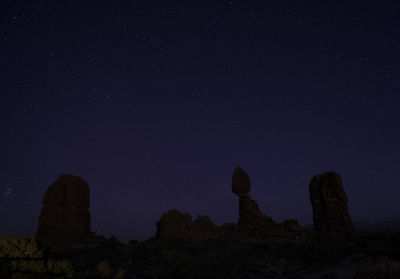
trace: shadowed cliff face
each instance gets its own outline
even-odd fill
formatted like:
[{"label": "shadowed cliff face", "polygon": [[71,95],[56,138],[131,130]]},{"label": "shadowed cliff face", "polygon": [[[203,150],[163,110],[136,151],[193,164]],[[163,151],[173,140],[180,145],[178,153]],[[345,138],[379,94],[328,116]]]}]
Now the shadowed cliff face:
[{"label": "shadowed cliff face", "polygon": [[58,248],[69,247],[84,245],[92,241],[94,236],[90,229],[89,194],[89,187],[86,181],[79,177],[68,174],[61,174],[56,181],[51,184],[44,195],[42,210],[39,219],[39,223],[36,238],[42,246]]},{"label": "shadowed cliff face", "polygon": [[321,175],[317,175],[313,177],[309,186],[309,190],[313,211],[314,226],[316,230],[323,232],[353,232],[354,229],[348,208],[348,198],[344,190],[341,178],[339,174],[330,170]]}]

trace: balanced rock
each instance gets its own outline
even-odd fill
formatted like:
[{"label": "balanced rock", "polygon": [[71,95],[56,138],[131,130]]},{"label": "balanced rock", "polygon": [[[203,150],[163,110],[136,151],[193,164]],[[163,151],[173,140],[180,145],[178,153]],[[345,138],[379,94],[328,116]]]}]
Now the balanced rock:
[{"label": "balanced rock", "polygon": [[39,220],[38,228],[36,234],[36,239],[43,247],[58,248],[67,248],[87,246],[101,242],[102,238],[97,236],[91,232],[90,225],[89,198],[89,187],[86,181],[79,177],[69,174],[60,174],[57,180],[50,185],[45,194],[43,200],[43,205]]},{"label": "balanced rock", "polygon": [[270,217],[266,215],[261,212],[258,205],[255,201],[250,198],[249,192],[251,187],[250,183],[250,179],[247,173],[243,169],[238,166],[234,170],[232,178],[232,192],[239,196],[239,214],[238,231],[267,231],[272,230],[276,227],[274,221]]},{"label": "balanced rock", "polygon": [[244,170],[238,166],[234,170],[232,178],[232,192],[238,195],[244,194],[248,194],[250,192],[251,186],[250,178]]},{"label": "balanced rock", "polygon": [[313,216],[314,226],[317,231],[324,232],[353,232],[354,229],[348,208],[348,198],[343,187],[341,178],[339,174],[333,171],[328,171],[323,174],[314,176],[311,181],[309,188],[310,197],[313,210]]},{"label": "balanced rock", "polygon": [[274,231],[291,232],[303,231],[301,227],[296,219],[287,220],[282,223],[275,223],[272,218],[262,213],[257,203],[253,200],[251,198],[249,194],[250,188],[250,178],[244,170],[239,167],[237,167],[234,171],[232,179],[232,192],[239,196],[239,219],[237,229],[240,232],[270,232]]}]

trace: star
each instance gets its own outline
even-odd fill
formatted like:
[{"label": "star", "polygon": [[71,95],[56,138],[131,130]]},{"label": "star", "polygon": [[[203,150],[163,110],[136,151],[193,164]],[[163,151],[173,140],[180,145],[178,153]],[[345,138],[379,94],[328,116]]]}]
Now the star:
[{"label": "star", "polygon": [[10,187],[8,187],[4,192],[4,196],[8,199],[9,199],[16,196],[16,194],[14,188]]}]

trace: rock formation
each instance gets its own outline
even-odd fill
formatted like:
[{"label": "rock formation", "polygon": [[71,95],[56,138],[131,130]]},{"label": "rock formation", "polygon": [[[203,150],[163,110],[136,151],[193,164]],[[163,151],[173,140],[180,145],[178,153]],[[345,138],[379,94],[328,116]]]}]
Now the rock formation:
[{"label": "rock formation", "polygon": [[156,237],[161,239],[176,240],[189,240],[192,228],[193,223],[192,216],[186,213],[182,213],[176,209],[172,209],[162,215],[161,219],[157,223],[157,228]]},{"label": "rock formation", "polygon": [[219,226],[215,225],[207,215],[203,215],[203,216],[198,215],[197,219],[194,221],[193,226],[192,232],[191,239],[195,241],[202,240],[206,240],[215,239],[223,235],[224,233]]},{"label": "rock formation", "polygon": [[313,216],[314,226],[317,231],[326,232],[353,232],[354,229],[347,205],[348,203],[348,198],[343,187],[341,178],[339,174],[333,171],[329,171],[321,175],[317,175],[312,178],[309,188],[310,197],[313,210]]},{"label": "rock formation", "polygon": [[246,172],[238,166],[234,170],[232,178],[232,192],[239,196],[239,214],[238,231],[265,231],[272,230],[275,225],[274,221],[268,216],[263,214],[260,210],[258,205],[255,201],[251,199],[249,193],[251,188],[251,184],[250,179]]},{"label": "rock formation", "polygon": [[290,220],[286,220],[282,223],[277,223],[278,230],[288,232],[299,232],[303,231],[302,227],[299,224],[297,219],[288,219]]},{"label": "rock formation", "polygon": [[251,183],[250,179],[248,175],[243,169],[238,166],[235,169],[232,176],[232,192],[239,196],[242,195],[249,194],[251,187]]},{"label": "rock formation", "polygon": [[251,199],[249,194],[251,187],[250,179],[246,172],[241,167],[236,167],[233,173],[232,180],[232,192],[239,196],[239,219],[238,224],[232,223],[226,223],[221,226],[217,226],[212,222],[208,216],[198,216],[194,223],[190,214],[182,213],[176,209],[170,210],[162,215],[161,219],[157,223],[157,227],[156,238],[171,240],[182,240],[191,241],[215,239],[222,236],[237,232],[241,233],[262,232],[297,232],[302,230],[296,219],[287,220],[282,223],[276,223],[268,216],[262,213],[257,203]]},{"label": "rock formation", "polygon": [[272,218],[262,213],[258,205],[255,201],[251,199],[249,194],[240,194],[239,197],[239,213],[238,230],[241,231],[251,232],[252,231],[272,231],[275,227],[275,223]]},{"label": "rock formation", "polygon": [[249,194],[251,187],[250,178],[244,170],[238,166],[234,170],[232,178],[232,192],[239,196],[239,214],[238,231],[245,232],[258,232],[281,231],[298,231],[302,230],[296,219],[289,220],[281,224],[275,223],[272,218],[262,213],[257,203],[251,199]]},{"label": "rock formation", "polygon": [[101,242],[102,238],[97,236],[91,232],[90,227],[89,198],[89,186],[85,180],[76,176],[68,174],[61,174],[49,187],[46,192],[43,199],[43,205],[39,220],[36,236],[36,240],[44,247],[57,248],[66,248],[92,245]]},{"label": "rock formation", "polygon": [[157,227],[156,238],[168,240],[176,240],[197,241],[204,240],[215,239],[221,236],[225,231],[222,231],[219,227],[215,225],[207,215],[201,216],[199,215],[193,223],[191,215],[186,213],[182,213],[176,209],[172,209],[162,215],[161,219],[157,223]]}]

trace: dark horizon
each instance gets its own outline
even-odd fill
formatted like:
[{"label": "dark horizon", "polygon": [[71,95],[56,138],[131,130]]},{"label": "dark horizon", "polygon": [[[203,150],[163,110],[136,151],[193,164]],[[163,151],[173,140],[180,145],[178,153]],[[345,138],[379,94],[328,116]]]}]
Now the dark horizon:
[{"label": "dark horizon", "polygon": [[313,176],[333,169],[340,174],[349,200],[349,211],[354,222],[400,219],[400,189],[397,175],[400,169],[400,3],[393,1],[296,2],[292,1],[274,1],[267,3],[232,1],[211,2],[191,1],[181,5],[174,1],[107,1],[55,3],[51,1],[1,2],[0,79],[0,220],[0,236],[35,234],[44,192],[60,173],[69,173],[85,178],[90,188],[92,231],[105,236],[115,235],[122,240],[134,239],[143,240],[154,235],[157,221],[165,211],[176,208],[193,216],[208,215],[215,224],[238,221],[238,199],[231,191],[232,170],[239,164],[249,175],[252,183],[251,195],[264,213],[277,221],[297,218],[300,224],[312,224],[312,210],[307,188]]}]

